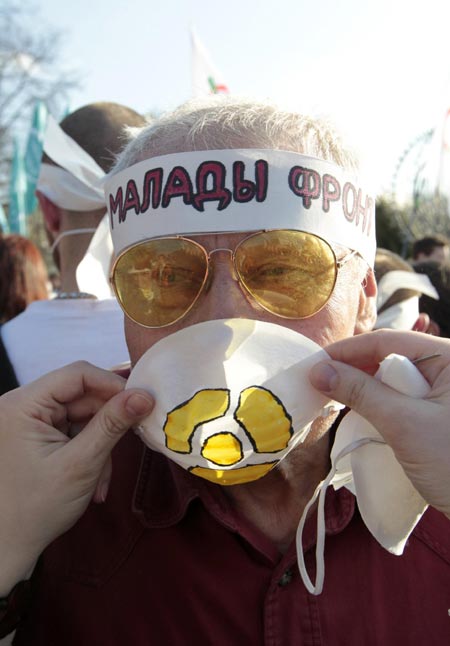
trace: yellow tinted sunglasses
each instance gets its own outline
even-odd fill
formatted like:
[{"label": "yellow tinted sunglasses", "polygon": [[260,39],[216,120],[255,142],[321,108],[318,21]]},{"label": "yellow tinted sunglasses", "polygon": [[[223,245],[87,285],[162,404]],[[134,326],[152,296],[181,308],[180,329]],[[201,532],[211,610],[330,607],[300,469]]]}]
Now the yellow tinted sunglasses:
[{"label": "yellow tinted sunglasses", "polygon": [[308,318],[321,310],[331,297],[340,267],[357,252],[352,251],[339,261],[328,242],[313,234],[296,230],[269,230],[251,234],[236,245],[235,249],[217,249],[209,252],[196,241],[181,236],[156,238],[140,242],[124,250],[116,259],[112,269],[111,282],[120,305],[127,316],[136,323],[149,328],[159,328],[173,324],[185,316],[193,307],[209,282],[211,271],[210,256],[217,251],[229,251],[232,255],[232,260],[238,281],[245,294],[270,313],[283,318],[294,319]]}]

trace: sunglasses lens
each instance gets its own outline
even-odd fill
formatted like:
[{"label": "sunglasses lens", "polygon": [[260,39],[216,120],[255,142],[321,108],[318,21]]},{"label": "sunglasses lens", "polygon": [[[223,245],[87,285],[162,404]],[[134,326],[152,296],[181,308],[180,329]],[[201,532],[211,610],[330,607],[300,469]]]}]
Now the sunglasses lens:
[{"label": "sunglasses lens", "polygon": [[259,233],[243,241],[238,247],[235,254],[236,269],[243,286],[260,305],[273,314],[287,318],[306,318],[318,312],[327,302],[333,291],[337,274],[335,254],[328,243],[315,235],[293,230],[281,230]]},{"label": "sunglasses lens", "polygon": [[134,321],[148,327],[161,327],[173,323],[186,314],[195,302],[203,287],[207,273],[207,258],[203,249],[193,242],[181,239],[170,238],[150,240],[129,249],[118,259],[113,272],[113,281],[118,299],[126,314]]}]

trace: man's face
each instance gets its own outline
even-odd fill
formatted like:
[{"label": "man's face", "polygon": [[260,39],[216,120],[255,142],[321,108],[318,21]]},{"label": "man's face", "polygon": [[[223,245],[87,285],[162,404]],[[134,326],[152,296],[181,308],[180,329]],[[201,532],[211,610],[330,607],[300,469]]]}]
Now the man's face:
[{"label": "man's face", "polygon": [[414,262],[424,262],[433,261],[441,263],[447,263],[450,257],[450,247],[443,245],[445,246],[437,246],[428,254],[420,252]]},{"label": "man's face", "polygon": [[431,254],[428,256],[428,260],[437,261],[435,262],[444,263],[449,260],[450,251],[449,247],[445,246],[439,246],[435,247]]},{"label": "man's face", "polygon": [[[145,352],[159,340],[181,329],[204,321],[228,318],[243,318],[260,320],[284,326],[303,334],[322,346],[354,334],[358,323],[361,288],[355,289],[356,270],[354,264],[356,260],[350,260],[339,272],[333,295],[325,307],[312,317],[301,320],[286,319],[272,315],[243,293],[233,272],[231,254],[226,251],[219,251],[212,254],[211,261],[212,276],[208,290],[203,293],[191,311],[177,323],[167,327],[156,329],[144,328],[125,317],[125,333],[133,366]],[[248,236],[247,233],[227,233],[190,237],[203,245],[208,252],[217,249],[234,249],[237,243]],[[346,254],[337,252],[337,258]]]}]

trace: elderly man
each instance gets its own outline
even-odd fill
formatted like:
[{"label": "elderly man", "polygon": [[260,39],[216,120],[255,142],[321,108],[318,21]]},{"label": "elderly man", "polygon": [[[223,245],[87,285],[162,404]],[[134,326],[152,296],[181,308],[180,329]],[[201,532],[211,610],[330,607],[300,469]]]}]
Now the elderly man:
[{"label": "elderly man", "polygon": [[[325,503],[327,575],[321,596],[309,594],[297,570],[296,531],[305,506],[330,469],[330,445],[337,412],[313,420],[308,434],[282,454],[268,473],[246,471],[243,480],[233,478],[238,468],[202,469],[200,478],[140,443],[138,437],[128,434],[113,453],[113,476],[103,473],[96,488],[101,506],[90,506],[74,527],[55,541],[44,554],[36,574],[34,602],[17,634],[16,643],[191,644],[193,640],[203,644],[356,644],[443,643],[448,626],[448,539],[442,529],[445,518],[433,510],[426,513],[400,558],[383,549],[364,526],[349,490],[328,491]],[[240,319],[275,324],[282,337],[287,327],[322,346],[371,329],[375,318],[375,283],[371,267],[375,249],[372,202],[350,173],[350,158],[323,123],[264,105],[229,100],[182,107],[142,132],[126,148],[106,188],[113,236],[118,255],[113,272],[114,287],[125,314],[126,337],[133,365],[146,354],[193,331],[200,335],[209,321]],[[315,513],[308,514],[300,548],[308,574],[314,577]],[[197,366],[208,362],[213,345],[193,356]],[[80,516],[67,507],[66,528]],[[222,487],[218,482],[227,474],[237,485]],[[179,388],[180,374],[170,374],[174,388]],[[151,443],[143,425],[140,432]]]}]

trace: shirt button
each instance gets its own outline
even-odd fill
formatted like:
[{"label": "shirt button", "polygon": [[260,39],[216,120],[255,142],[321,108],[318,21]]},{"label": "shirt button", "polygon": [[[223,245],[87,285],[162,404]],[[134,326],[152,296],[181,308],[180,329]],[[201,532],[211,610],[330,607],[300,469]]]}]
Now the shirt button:
[{"label": "shirt button", "polygon": [[278,582],[278,586],[283,587],[287,586],[292,580],[293,576],[293,570],[289,568],[284,572],[282,576]]}]

